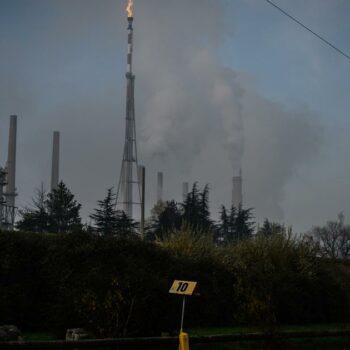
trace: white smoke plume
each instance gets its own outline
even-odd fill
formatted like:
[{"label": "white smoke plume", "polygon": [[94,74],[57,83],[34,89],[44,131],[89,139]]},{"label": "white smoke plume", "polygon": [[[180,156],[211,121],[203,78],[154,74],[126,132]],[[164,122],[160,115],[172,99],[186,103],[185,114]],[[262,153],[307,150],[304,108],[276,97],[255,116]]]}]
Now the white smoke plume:
[{"label": "white smoke plume", "polygon": [[[222,63],[222,48],[226,39],[235,40],[225,1],[201,0],[134,0],[134,72],[136,76],[136,125],[139,144],[139,160],[147,167],[147,209],[151,208],[156,199],[156,171],[164,171],[164,198],[181,200],[181,185],[183,181],[209,183],[211,190],[211,209],[215,214],[220,204],[230,205],[233,170],[243,167],[245,204],[254,207],[259,220],[267,216],[272,219],[282,219],[286,187],[297,169],[317,155],[322,144],[321,129],[313,113],[305,108],[295,112],[260,96],[242,73],[227,67]],[[61,158],[61,175],[83,206],[83,214],[85,219],[105,193],[105,189],[118,183],[124,139],[126,42],[126,26],[125,1],[104,0],[61,0],[57,1],[37,0],[36,5],[52,17],[37,16],[37,12],[26,7],[25,24],[32,29],[30,36],[31,49],[17,43],[22,40],[15,22],[6,28],[13,35],[12,46],[1,45],[2,58],[1,115],[19,114],[18,179],[19,205],[27,203],[42,180],[49,183],[51,135],[52,130],[60,130],[62,143]],[[1,135],[5,140],[7,132],[6,121],[2,118]],[[17,0],[19,6],[25,6],[24,2]]]}]

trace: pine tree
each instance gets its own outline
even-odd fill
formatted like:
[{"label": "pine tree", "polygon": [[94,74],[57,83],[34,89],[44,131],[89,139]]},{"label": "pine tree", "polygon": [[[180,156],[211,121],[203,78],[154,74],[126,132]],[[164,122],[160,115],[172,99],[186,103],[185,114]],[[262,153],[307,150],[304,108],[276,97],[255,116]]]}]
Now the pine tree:
[{"label": "pine tree", "polygon": [[213,223],[210,218],[209,203],[209,187],[210,186],[206,185],[203,190],[199,197],[200,200],[199,205],[199,225],[202,230],[207,231],[211,229],[213,224]]},{"label": "pine tree", "polygon": [[226,242],[237,243],[239,239],[239,235],[238,234],[236,225],[237,213],[237,209],[233,206],[231,206],[228,219],[228,224],[229,228],[227,237],[226,238]]},{"label": "pine tree", "polygon": [[46,205],[49,218],[49,232],[57,233],[68,232],[73,230],[82,228],[80,214],[81,205],[74,198],[74,196],[62,181],[58,185],[57,189],[51,190],[53,191],[47,195]]},{"label": "pine tree", "polygon": [[235,223],[235,232],[238,240],[246,239],[251,237],[254,230],[254,221],[252,221],[253,217],[252,210],[252,208],[244,209],[240,206],[237,211]]},{"label": "pine tree", "polygon": [[138,225],[139,224],[132,219],[123,211],[117,211],[116,233],[116,234],[121,237],[125,237],[136,236],[136,232]]},{"label": "pine tree", "polygon": [[147,235],[148,239],[153,240],[158,239],[163,240],[172,232],[180,229],[182,221],[182,215],[180,210],[176,202],[172,200],[173,201],[162,202],[161,210],[159,210],[159,204],[157,204],[157,208],[152,212],[154,213],[151,220],[151,226],[149,231]]},{"label": "pine tree", "polygon": [[218,224],[216,226],[216,231],[215,240],[216,244],[223,244],[227,238],[228,237],[230,228],[229,223],[229,217],[227,214],[226,206],[222,205],[219,215],[220,215],[220,220]]},{"label": "pine tree", "polygon": [[227,210],[223,205],[220,212],[220,218],[219,222],[216,227],[217,229],[217,243],[221,244],[225,244],[236,243],[243,239],[250,238],[252,235],[254,228],[254,223],[252,220],[252,209],[243,209],[242,207],[236,208],[232,206],[228,214]]},{"label": "pine tree", "polygon": [[209,187],[207,184],[204,188],[202,192],[199,191],[197,183],[194,183],[192,190],[188,195],[182,206],[183,215],[182,216],[184,223],[189,225],[196,232],[201,232],[210,230],[213,228],[213,224],[210,218],[209,205]]},{"label": "pine tree", "polygon": [[106,198],[97,202],[99,208],[94,209],[94,213],[89,216],[93,220],[96,231],[101,234],[110,235],[117,233],[118,217],[117,212],[115,209],[115,195],[113,192],[113,188],[108,188]]},{"label": "pine tree", "polygon": [[45,203],[47,194],[42,183],[40,190],[38,188],[34,198],[32,198],[32,203],[31,207],[27,207],[19,211],[21,218],[16,224],[17,228],[22,231],[42,233],[48,231],[48,216],[47,209]]},{"label": "pine tree", "polygon": [[263,226],[258,230],[257,234],[265,237],[272,236],[278,234],[284,234],[286,233],[286,229],[284,225],[278,224],[280,223],[271,222],[266,218],[264,221]]}]

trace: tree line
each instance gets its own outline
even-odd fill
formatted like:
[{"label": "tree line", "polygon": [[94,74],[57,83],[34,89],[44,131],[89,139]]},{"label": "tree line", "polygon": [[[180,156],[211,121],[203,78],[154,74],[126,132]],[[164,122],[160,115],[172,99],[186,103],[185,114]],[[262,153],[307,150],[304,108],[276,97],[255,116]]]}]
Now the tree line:
[{"label": "tree line", "polygon": [[[217,221],[213,220],[209,208],[209,185],[204,186],[202,190],[198,187],[198,183],[194,183],[192,188],[183,202],[178,203],[173,200],[167,201],[158,201],[151,211],[151,216],[146,220],[145,239],[152,241],[163,241],[175,232],[179,231],[184,227],[188,227],[197,235],[209,234],[216,245],[236,244],[241,241],[256,236],[266,236],[280,234],[284,234],[289,230],[283,225],[266,219],[261,226],[256,227],[252,208],[234,207],[227,208],[221,205]],[[80,214],[81,204],[76,201],[74,196],[64,183],[60,182],[57,188],[48,193],[42,187],[37,190],[31,205],[19,210],[20,218],[16,223],[17,230],[40,233],[48,232],[53,233],[63,233],[81,231],[110,236],[124,237],[139,237],[139,224],[127,216],[124,211],[116,209],[116,197],[112,187],[108,189],[104,199],[97,201],[97,206],[89,216],[91,222],[83,226]],[[328,222],[323,226],[315,226],[305,235],[317,248],[320,256],[335,258],[346,258],[350,256],[350,226],[345,224],[343,214],[339,214],[337,220]]]},{"label": "tree line", "polygon": [[[81,205],[75,200],[74,196],[64,183],[60,182],[57,188],[48,193],[42,188],[37,191],[31,205],[20,210],[20,219],[17,223],[17,230],[32,232],[39,232],[62,233],[83,230],[101,235],[130,236],[137,236],[139,224],[127,216],[124,211],[116,209],[116,196],[112,188],[107,189],[107,193],[104,199],[98,201],[97,206],[89,216],[91,224],[82,225],[80,214]],[[177,203],[173,200],[169,201],[159,201],[154,207],[146,223],[146,239],[151,240],[163,240],[173,232],[179,230],[184,226],[190,227],[195,233],[200,234],[209,232],[213,234],[213,239],[219,244],[226,242],[236,242],[241,239],[250,237],[254,230],[254,225],[252,209],[248,209],[231,207],[228,211],[223,205],[220,212],[220,219],[217,223],[211,217],[209,206],[209,188],[207,184],[201,192],[196,182],[183,203]]]}]

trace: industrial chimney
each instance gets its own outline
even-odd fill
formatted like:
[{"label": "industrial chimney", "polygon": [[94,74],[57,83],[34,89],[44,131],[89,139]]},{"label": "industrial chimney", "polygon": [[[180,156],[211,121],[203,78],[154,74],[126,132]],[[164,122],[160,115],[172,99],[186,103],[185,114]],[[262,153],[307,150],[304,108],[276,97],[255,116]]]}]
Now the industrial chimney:
[{"label": "industrial chimney", "polygon": [[4,223],[5,219],[5,204],[6,202],[4,198],[4,191],[3,191],[6,184],[6,172],[0,166],[0,229],[1,229]]},{"label": "industrial chimney", "polygon": [[57,189],[59,181],[59,163],[60,143],[60,134],[58,131],[54,131],[53,134],[53,140],[52,159],[51,180],[51,191],[55,189]]},{"label": "industrial chimney", "polygon": [[9,141],[8,145],[8,149],[7,170],[6,168],[7,174],[7,183],[5,197],[6,195],[6,205],[11,208],[15,208],[16,186],[15,188],[16,168],[16,147],[17,125],[17,116],[13,114],[10,118]]},{"label": "industrial chimney", "polygon": [[243,204],[242,191],[242,170],[240,169],[239,175],[233,177],[233,181],[232,200],[232,204],[235,208],[239,208]]},{"label": "industrial chimney", "polygon": [[183,202],[185,202],[187,198],[189,191],[189,186],[188,182],[183,182],[182,187],[182,192]]},{"label": "industrial chimney", "polygon": [[157,175],[157,202],[159,202],[163,201],[163,172],[158,172]]}]

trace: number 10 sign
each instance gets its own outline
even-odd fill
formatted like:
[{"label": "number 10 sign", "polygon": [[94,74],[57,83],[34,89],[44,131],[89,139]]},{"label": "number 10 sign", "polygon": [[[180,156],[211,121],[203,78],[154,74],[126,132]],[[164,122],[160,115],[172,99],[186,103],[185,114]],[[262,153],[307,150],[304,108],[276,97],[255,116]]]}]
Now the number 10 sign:
[{"label": "number 10 sign", "polygon": [[189,281],[187,281],[175,280],[172,285],[169,291],[169,293],[175,294],[186,295],[192,295],[196,292],[197,282]]},{"label": "number 10 sign", "polygon": [[174,294],[179,294],[183,296],[182,308],[181,321],[180,332],[180,336],[183,332],[183,328],[185,309],[186,296],[199,295],[198,291],[197,282],[191,281],[189,281],[175,280],[172,285],[169,291],[169,293]]}]

